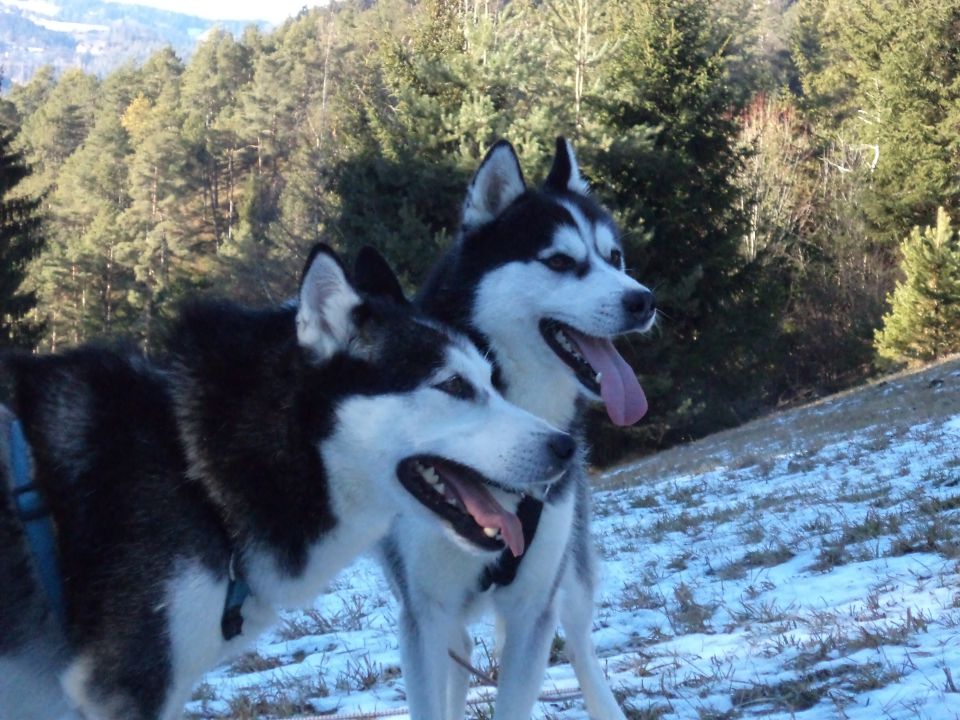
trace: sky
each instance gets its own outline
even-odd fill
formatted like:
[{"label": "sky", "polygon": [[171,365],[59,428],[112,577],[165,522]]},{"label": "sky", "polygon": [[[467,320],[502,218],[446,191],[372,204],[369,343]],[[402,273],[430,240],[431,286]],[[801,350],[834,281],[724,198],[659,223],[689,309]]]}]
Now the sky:
[{"label": "sky", "polygon": [[272,0],[268,3],[261,0],[110,0],[124,4],[136,4],[213,19],[230,20],[264,20],[278,24],[288,17],[297,13],[304,6],[313,6],[321,3],[304,0]]}]

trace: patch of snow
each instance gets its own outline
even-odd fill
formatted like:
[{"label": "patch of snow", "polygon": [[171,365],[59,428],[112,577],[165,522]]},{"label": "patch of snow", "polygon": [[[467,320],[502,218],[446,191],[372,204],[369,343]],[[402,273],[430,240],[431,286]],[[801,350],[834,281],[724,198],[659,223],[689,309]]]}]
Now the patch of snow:
[{"label": "patch of snow", "polygon": [[109,31],[109,25],[68,22],[59,21],[36,17],[30,19],[35,23],[45,28],[56,32],[84,34],[94,32],[105,32]]},{"label": "patch of snow", "polygon": [[[635,480],[636,487],[595,493],[594,534],[603,561],[593,637],[613,687],[638,714],[674,719],[765,717],[803,720],[901,718],[937,720],[960,717],[960,486],[960,400],[956,415],[906,428],[871,428],[845,433],[818,449],[804,448],[801,437],[790,453],[754,451],[763,462],[740,468],[734,459],[696,474],[688,471],[643,478],[643,460],[604,473],[600,479]],[[209,673],[187,713],[192,718],[227,717],[237,699],[294,696],[314,712],[368,712],[403,709],[405,696],[396,637],[397,607],[378,568],[370,558],[361,558],[340,576],[329,594],[318,598],[311,613],[288,613],[279,627],[260,638],[255,648],[266,670],[227,665]],[[581,699],[539,704],[536,719],[588,720]],[[566,691],[578,687],[572,668],[562,658],[547,671],[543,692]],[[487,619],[474,626],[474,664],[486,666],[495,631]],[[477,684],[470,695],[483,704],[491,690]],[[721,457],[734,458],[745,449],[732,448]]]}]

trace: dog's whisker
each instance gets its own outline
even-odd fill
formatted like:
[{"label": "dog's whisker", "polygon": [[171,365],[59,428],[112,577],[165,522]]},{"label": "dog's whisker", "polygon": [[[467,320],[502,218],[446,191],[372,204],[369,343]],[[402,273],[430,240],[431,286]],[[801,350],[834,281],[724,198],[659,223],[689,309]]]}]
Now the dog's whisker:
[{"label": "dog's whisker", "polygon": [[530,481],[527,485],[530,487],[538,487],[551,486],[558,480],[554,479],[546,479],[544,480]]}]

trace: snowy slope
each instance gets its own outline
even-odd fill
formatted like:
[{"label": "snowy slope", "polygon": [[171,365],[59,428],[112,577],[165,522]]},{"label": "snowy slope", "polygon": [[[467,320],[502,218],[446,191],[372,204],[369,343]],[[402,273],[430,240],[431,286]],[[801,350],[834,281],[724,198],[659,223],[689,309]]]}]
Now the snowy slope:
[{"label": "snowy slope", "polygon": [[[630,718],[958,718],[960,707],[960,360],[908,375],[597,475],[595,494],[595,534],[604,565],[594,638]],[[342,575],[332,593],[319,599],[311,612],[291,614],[249,654],[205,677],[188,709],[190,717],[281,717],[336,712],[356,715],[403,708],[403,685],[395,636],[396,606],[375,564],[364,557]],[[559,638],[543,692],[559,695],[577,687]],[[587,718],[579,697],[540,703],[535,717],[580,720]],[[488,672],[493,667],[491,625],[478,624],[474,663]],[[490,718],[490,702],[480,701],[471,710],[471,718]],[[488,697],[490,691],[478,684],[474,697]]]}]

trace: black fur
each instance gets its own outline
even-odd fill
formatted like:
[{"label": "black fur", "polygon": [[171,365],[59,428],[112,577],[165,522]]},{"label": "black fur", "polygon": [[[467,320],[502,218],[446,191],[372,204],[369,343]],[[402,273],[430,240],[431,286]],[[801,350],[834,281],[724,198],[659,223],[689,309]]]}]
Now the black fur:
[{"label": "black fur", "polygon": [[[253,311],[222,303],[198,303],[186,307],[169,335],[167,356],[157,361],[103,349],[85,348],[55,356],[14,358],[7,363],[14,391],[14,411],[21,420],[35,460],[35,480],[47,502],[55,524],[63,578],[69,655],[84,653],[94,660],[92,692],[118,708],[118,718],[155,718],[165,702],[172,672],[164,591],[182,559],[198,561],[220,579],[226,576],[231,555],[251,543],[274,552],[280,570],[296,577],[303,572],[308,545],[338,524],[329,503],[328,480],[316,448],[331,433],[337,402],[347,396],[412,391],[441,366],[451,337],[438,327],[420,322],[410,308],[382,298],[368,298],[353,312],[357,328],[349,349],[321,363],[297,342],[295,308]],[[47,616],[28,568],[29,560],[0,465],[0,583],[0,655],[24,646],[17,629]]]},{"label": "black fur", "polygon": [[163,641],[166,618],[158,602],[179,558],[196,558],[213,570],[225,570],[230,544],[222,522],[200,485],[187,479],[166,377],[140,358],[128,358],[105,350],[84,349],[57,356],[22,358],[11,364],[15,383],[14,407],[33,451],[36,481],[48,503],[56,526],[70,646],[91,652],[102,671],[96,677],[111,680],[99,689],[106,695],[120,695],[128,700],[130,717],[154,717],[164,701],[170,670],[169,648]]},{"label": "black fur", "polygon": [[360,250],[356,259],[354,269],[354,281],[356,288],[370,296],[377,296],[386,298],[403,305],[409,303],[398,280],[387,262],[377,250],[370,246],[364,246]]},{"label": "black fur", "polygon": [[573,172],[573,168],[571,164],[565,141],[563,137],[557,137],[555,144],[555,155],[554,162],[544,184],[545,188],[558,192],[566,190]]},{"label": "black fur", "polygon": [[174,378],[183,434],[200,439],[205,450],[193,468],[217,502],[233,536],[240,545],[264,537],[277,554],[280,566],[294,577],[302,572],[308,545],[337,524],[330,511],[326,476],[315,449],[318,442],[331,433],[335,404],[345,396],[411,391],[442,364],[445,339],[441,332],[414,322],[405,309],[373,297],[357,313],[365,317],[360,329],[374,360],[370,362],[340,353],[319,367],[300,347],[293,332],[295,309],[289,308],[255,313],[227,305],[198,304],[187,309],[172,342]]}]

